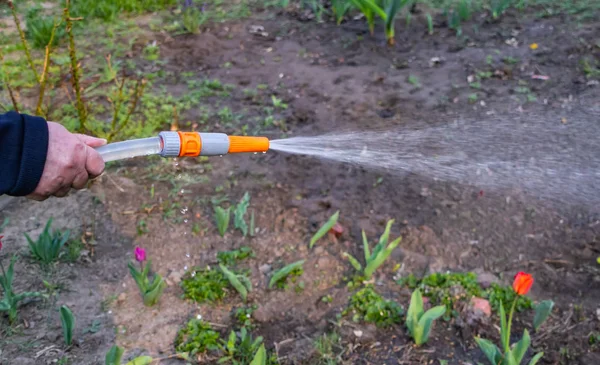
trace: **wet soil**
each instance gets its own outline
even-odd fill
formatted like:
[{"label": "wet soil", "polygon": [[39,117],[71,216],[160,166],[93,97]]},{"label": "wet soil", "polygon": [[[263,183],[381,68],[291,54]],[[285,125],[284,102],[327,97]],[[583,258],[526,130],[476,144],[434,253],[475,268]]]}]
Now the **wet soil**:
[{"label": "wet soil", "polygon": [[[249,300],[258,305],[256,331],[285,363],[314,364],[312,340],[330,329],[351,295],[344,280],[352,274],[342,252],[360,255],[361,229],[373,240],[382,232],[388,219],[396,219],[393,234],[404,236],[401,246],[377,276],[377,291],[407,307],[410,291],[395,284],[393,277],[434,272],[476,270],[508,284],[516,271],[529,271],[537,279],[530,295],[534,300],[555,299],[557,308],[547,325],[532,337],[533,349],[545,352],[543,364],[600,364],[597,349],[588,343],[589,334],[599,330],[600,271],[595,261],[600,254],[599,216],[586,207],[553,204],[536,198],[535,192],[483,191],[480,187],[441,182],[407,172],[394,174],[270,151],[265,155],[215,157],[209,160],[174,160],[140,159],[113,164],[89,191],[46,203],[14,202],[0,214],[13,220],[4,246],[26,247],[21,234],[39,228],[49,215],[55,216],[59,226],[78,228],[92,224],[96,250],[89,262],[61,268],[71,290],[61,294],[60,299],[76,308],[80,334],[86,321],[101,320],[101,331],[81,336],[82,342],[70,350],[75,364],[95,364],[115,340],[132,353],[172,354],[175,332],[190,318],[200,315],[225,332],[231,324],[230,312],[243,303],[233,294],[217,305],[198,305],[182,300],[178,282],[189,268],[216,264],[216,253],[249,244],[257,255],[240,266],[250,269],[254,289]],[[397,47],[387,48],[384,39],[368,36],[363,21],[351,21],[339,26],[300,21],[287,13],[275,17],[259,16],[249,21],[221,24],[200,35],[171,36],[152,34],[160,46],[163,69],[171,75],[161,84],[174,94],[186,92],[190,72],[198,79],[217,79],[236,86],[229,98],[207,97],[202,104],[217,110],[224,106],[243,116],[241,123],[224,125],[210,118],[198,129],[238,133],[242,125],[270,137],[309,135],[346,130],[413,128],[425,124],[442,125],[461,118],[483,120],[491,115],[518,120],[531,113],[542,116],[540,123],[554,124],[582,109],[596,116],[600,101],[600,87],[582,72],[580,61],[583,57],[600,58],[597,45],[600,22],[576,24],[561,16],[547,19],[509,14],[499,23],[480,19],[459,38],[445,28],[438,28],[431,37],[418,13],[409,30],[397,31]],[[447,360],[449,364],[485,362],[472,337],[477,334],[497,339],[496,320],[473,324],[455,320],[437,323],[431,341],[424,348],[414,348],[401,325],[386,330],[342,320],[344,359],[348,364],[421,364]],[[168,287],[157,308],[145,309],[126,268],[134,244],[147,248],[155,270],[167,279]],[[252,195],[250,210],[255,212],[257,232],[251,239],[232,232],[221,239],[213,222],[211,198],[226,197],[234,203],[247,191]],[[305,258],[304,292],[267,290],[268,271]],[[335,210],[340,210],[344,234],[339,239],[327,238],[310,251],[306,245],[310,237]],[[287,125],[264,126],[265,110],[273,94],[289,105],[276,113]],[[15,337],[29,341],[43,332],[59,330],[58,316],[42,315],[46,324],[24,330]],[[41,289],[37,271],[26,259],[27,274],[18,277],[17,287],[33,286]],[[15,343],[7,342],[1,358],[32,357]],[[42,304],[30,303],[21,316],[31,324],[42,313]],[[466,80],[481,71],[493,74],[475,91]],[[530,101],[513,91],[525,81],[538,101]],[[533,313],[519,314],[517,328],[529,327]],[[60,349],[60,339],[36,339],[37,349],[54,344]],[[263,25],[266,36],[249,33],[252,25]],[[193,110],[181,121],[197,121],[202,115]],[[242,90],[267,84],[251,97]],[[143,71],[157,66],[139,59]],[[142,43],[134,44],[135,58],[141,53]],[[532,79],[533,74],[548,76],[548,81]],[[408,81],[409,75],[418,78],[420,87]],[[324,303],[320,298],[331,295],[332,303]],[[49,361],[57,354],[39,356]],[[103,309],[100,302],[113,297]],[[179,362],[169,358],[164,364]]]}]

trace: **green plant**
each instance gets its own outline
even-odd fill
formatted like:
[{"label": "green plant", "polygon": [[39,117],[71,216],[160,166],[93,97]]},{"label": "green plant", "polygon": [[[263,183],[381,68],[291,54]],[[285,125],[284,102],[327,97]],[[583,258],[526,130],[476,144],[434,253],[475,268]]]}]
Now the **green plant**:
[{"label": "green plant", "polygon": [[52,219],[49,219],[44,229],[36,241],[33,241],[28,234],[24,234],[28,242],[31,254],[34,258],[43,264],[48,265],[58,260],[62,248],[68,239],[69,239],[70,231],[62,232],[58,230],[51,231],[50,228],[52,223]]},{"label": "green plant", "polygon": [[234,212],[234,224],[235,228],[240,230],[245,237],[248,233],[248,227],[245,220],[245,216],[250,202],[250,196],[248,192],[246,192],[240,201],[236,206]]},{"label": "green plant", "polygon": [[66,306],[64,305],[60,307],[60,314],[64,340],[67,346],[71,346],[72,342],[73,335],[73,331],[75,324],[75,318],[71,310]]},{"label": "green plant", "polygon": [[144,47],[143,52],[145,58],[149,61],[155,61],[159,59],[160,55],[160,49],[156,42],[156,41],[153,42],[148,44]]},{"label": "green plant", "polygon": [[200,28],[209,18],[208,14],[201,11],[198,7],[194,5],[190,5],[185,7],[182,12],[182,23],[186,31],[195,34],[199,32]]},{"label": "green plant", "polygon": [[2,274],[0,277],[0,285],[2,289],[3,296],[0,302],[0,312],[7,312],[10,324],[14,324],[18,315],[17,309],[20,302],[27,298],[41,296],[42,294],[38,292],[25,292],[18,294],[13,291],[14,264],[18,258],[17,255],[13,255],[10,261],[8,269],[6,272],[0,260],[0,269],[2,270]]},{"label": "green plant", "polygon": [[296,277],[302,275],[303,269],[304,259],[296,262],[289,264],[275,272],[272,276],[269,283],[269,288],[270,290],[274,285],[281,289],[286,287],[286,281],[289,276]]},{"label": "green plant", "polygon": [[235,322],[242,327],[246,327],[250,329],[254,327],[252,317],[253,312],[259,307],[256,305],[252,305],[250,306],[246,306],[235,309],[234,316]]},{"label": "green plant", "polygon": [[218,363],[246,364],[250,363],[263,342],[263,338],[259,336],[255,339],[252,338],[252,334],[243,327],[237,335],[235,331],[231,331],[227,341],[221,340],[221,344],[219,346],[224,354],[218,361]]},{"label": "green plant", "polygon": [[[125,350],[115,345],[110,349],[105,356],[105,365],[121,365],[121,358]],[[126,363],[126,365],[148,365],[152,363],[154,359],[149,356],[140,356]]]},{"label": "green plant", "polygon": [[128,267],[131,275],[135,281],[142,296],[144,305],[148,306],[152,306],[156,304],[160,298],[166,286],[166,284],[161,276],[156,272],[151,282],[149,278],[149,273],[151,265],[151,260],[148,260],[144,266],[145,259],[146,259],[144,250],[138,247],[135,248],[136,259],[139,263],[141,267],[141,271],[138,271],[133,262],[128,262]]},{"label": "green plant", "polygon": [[511,6],[514,1],[515,0],[491,0],[490,4],[493,18],[496,19],[501,15]]},{"label": "green plant", "polygon": [[414,75],[409,75],[407,79],[408,82],[412,85],[418,88],[422,87],[421,86],[420,81],[418,77]]},{"label": "green plant", "polygon": [[267,357],[266,350],[263,343],[257,351],[250,365],[267,365]]},{"label": "green plant", "polygon": [[366,279],[370,279],[373,274],[387,259],[400,242],[403,237],[400,237],[388,244],[391,227],[395,220],[389,220],[384,232],[380,237],[379,241],[371,253],[368,241],[364,229],[362,232],[364,257],[365,257],[366,266],[363,272],[362,265],[353,256],[347,253],[343,254],[357,271],[362,272]]},{"label": "green plant", "polygon": [[434,31],[434,27],[433,20],[431,14],[427,13],[426,16],[428,32],[429,35],[433,35]]},{"label": "green plant", "polygon": [[234,265],[239,261],[243,260],[247,258],[255,256],[253,250],[247,246],[243,246],[238,249],[233,250],[229,251],[221,251],[217,253],[217,260],[222,264],[228,266]]},{"label": "green plant", "polygon": [[214,206],[214,211],[215,211],[214,215],[218,230],[219,234],[223,237],[228,228],[230,219],[231,211],[231,207],[224,209],[218,206]]},{"label": "green plant", "polygon": [[352,5],[351,1],[345,0],[332,0],[331,2],[332,6],[332,10],[334,14],[337,26],[341,24],[346,13],[351,9]]},{"label": "green plant", "polygon": [[[529,332],[525,328],[522,338],[515,344],[511,346],[510,341],[513,316],[519,297],[524,296],[530,289],[533,283],[533,277],[529,274],[521,272],[515,276],[513,284],[513,289],[516,295],[512,303],[508,318],[507,319],[503,304],[500,304],[500,320],[501,324],[500,329],[502,350],[495,345],[490,341],[477,336],[475,340],[478,345],[489,361],[494,365],[500,364],[503,365],[520,365],[531,343]],[[543,357],[543,352],[537,354],[530,360],[529,365],[534,365]],[[540,326],[539,319],[537,325]]]},{"label": "green plant", "polygon": [[331,230],[332,227],[337,223],[339,216],[339,211],[338,211],[332,215],[324,225],[320,227],[320,229],[311,237],[309,248],[312,248],[316,242],[320,239]]},{"label": "green plant", "polygon": [[84,245],[82,241],[78,239],[70,239],[66,244],[66,253],[64,259],[65,259],[69,262],[73,263],[77,261],[81,255],[81,252],[85,246]]},{"label": "green plant", "polygon": [[43,48],[47,46],[55,46],[60,39],[64,38],[65,34],[64,28],[59,28],[55,29],[58,21],[52,17],[43,15],[43,9],[39,6],[33,6],[26,12],[25,19],[27,26],[26,34],[28,39],[32,41],[33,48]]},{"label": "green plant", "polygon": [[550,314],[553,308],[554,304],[553,300],[544,300],[535,306],[535,314],[533,324],[535,331],[538,331],[540,326],[546,321]]},{"label": "green plant", "polygon": [[337,332],[333,332],[328,334],[323,334],[314,342],[314,346],[316,351],[316,356],[319,364],[328,365],[336,365],[342,361],[341,357],[344,351],[341,340],[341,338]]},{"label": "green plant", "polygon": [[275,95],[272,95],[271,98],[273,106],[276,109],[287,109],[288,105],[284,103],[283,103],[282,99],[277,98]]},{"label": "green plant", "polygon": [[252,284],[247,275],[234,273],[226,268],[223,264],[219,264],[220,269],[228,280],[231,285],[236,289],[242,298],[245,303],[247,299],[248,292],[252,290]]},{"label": "green plant", "polygon": [[181,286],[184,292],[183,296],[184,298],[193,300],[199,303],[220,301],[226,294],[226,289],[230,283],[221,270],[215,270],[209,267],[205,269],[194,269],[184,277],[181,283]]},{"label": "green plant", "polygon": [[84,132],[87,128],[86,124],[87,120],[88,112],[83,100],[80,83],[81,72],[80,68],[80,64],[77,58],[76,52],[75,39],[73,33],[73,21],[75,18],[71,17],[70,10],[71,4],[70,0],[66,0],[64,7],[64,19],[66,23],[66,31],[69,41],[69,53],[71,76],[72,85],[76,98],[76,108],[79,119],[79,130]]},{"label": "green plant", "polygon": [[177,352],[187,353],[191,356],[204,353],[207,351],[215,351],[219,349],[219,333],[213,330],[209,324],[201,320],[195,319],[191,319],[186,325],[185,327],[179,330],[175,340],[175,348]]},{"label": "green plant", "polygon": [[352,318],[356,322],[363,320],[367,322],[373,323],[380,327],[385,327],[400,322],[404,311],[402,307],[394,301],[383,299],[370,285],[353,294],[350,300],[348,308],[343,311],[343,315],[352,314]]},{"label": "green plant", "polygon": [[395,43],[394,32],[395,34],[394,25],[396,16],[404,6],[408,4],[411,0],[384,0],[382,4],[376,0],[350,0],[365,16],[367,20],[371,34],[372,36],[374,33],[374,23],[375,19],[374,16],[377,15],[385,22],[385,33],[389,45],[394,45]]},{"label": "green plant", "polygon": [[411,300],[407,314],[406,324],[410,334],[417,346],[419,346],[427,342],[429,337],[433,321],[443,316],[446,311],[446,307],[442,305],[434,307],[425,312],[422,296],[420,290],[418,289],[412,292]]}]

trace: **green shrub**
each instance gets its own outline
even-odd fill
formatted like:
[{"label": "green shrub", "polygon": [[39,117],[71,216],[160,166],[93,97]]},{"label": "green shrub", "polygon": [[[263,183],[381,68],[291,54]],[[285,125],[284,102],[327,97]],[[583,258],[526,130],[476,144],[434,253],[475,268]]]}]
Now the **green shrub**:
[{"label": "green shrub", "polygon": [[404,312],[403,308],[398,304],[391,300],[384,300],[370,285],[360,290],[352,295],[348,308],[344,310],[343,315],[352,314],[352,317],[355,322],[363,321],[373,323],[380,327],[384,327],[389,326],[395,323],[400,323]]},{"label": "green shrub", "polygon": [[220,301],[227,293],[226,289],[229,285],[229,282],[221,270],[216,270],[209,268],[204,269],[196,269],[187,274],[181,282],[181,286],[184,292],[183,297],[199,303]]},{"label": "green shrub", "polygon": [[215,351],[219,349],[219,333],[213,330],[209,324],[201,320],[195,319],[191,319],[184,328],[180,329],[175,340],[175,348],[177,352],[190,354],[190,356],[204,353],[208,351]]},{"label": "green shrub", "polygon": [[238,249],[233,250],[229,251],[222,251],[217,253],[217,258],[218,262],[227,266],[231,266],[244,259],[255,256],[253,250],[247,246],[243,246]]}]

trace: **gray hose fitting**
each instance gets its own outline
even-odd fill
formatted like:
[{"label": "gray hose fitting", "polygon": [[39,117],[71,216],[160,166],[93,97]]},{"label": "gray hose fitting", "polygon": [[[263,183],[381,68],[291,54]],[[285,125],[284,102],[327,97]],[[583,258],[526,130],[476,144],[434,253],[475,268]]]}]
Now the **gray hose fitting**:
[{"label": "gray hose fitting", "polygon": [[181,147],[181,142],[179,134],[176,132],[167,131],[165,132],[160,132],[159,135],[162,141],[163,146],[162,150],[160,154],[163,157],[178,157],[180,153]]}]

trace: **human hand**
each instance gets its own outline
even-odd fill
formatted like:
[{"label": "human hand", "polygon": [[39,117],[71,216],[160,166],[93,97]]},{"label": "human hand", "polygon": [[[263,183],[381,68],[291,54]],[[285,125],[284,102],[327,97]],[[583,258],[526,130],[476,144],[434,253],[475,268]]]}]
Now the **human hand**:
[{"label": "human hand", "polygon": [[66,196],[71,188],[78,189],[83,189],[90,178],[95,178],[103,172],[105,165],[101,155],[93,149],[106,144],[106,140],[79,134],[72,134],[68,130],[58,123],[48,122],[48,130],[49,134],[48,149],[45,166],[39,183],[35,190],[28,198],[40,201],[44,200],[51,196],[62,197]]}]

